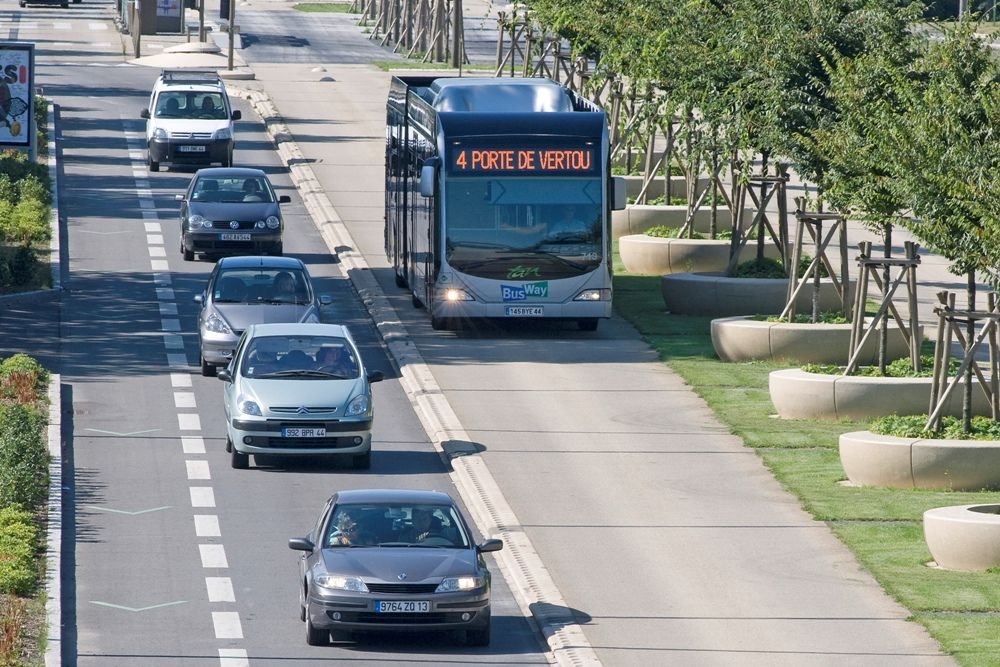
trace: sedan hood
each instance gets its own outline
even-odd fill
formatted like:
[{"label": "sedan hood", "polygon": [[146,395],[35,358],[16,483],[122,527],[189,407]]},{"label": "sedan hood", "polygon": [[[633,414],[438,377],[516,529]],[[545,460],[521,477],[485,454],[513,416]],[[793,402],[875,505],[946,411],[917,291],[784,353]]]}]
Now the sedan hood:
[{"label": "sedan hood", "polygon": [[279,216],[279,208],[276,203],[262,202],[249,203],[237,202],[189,202],[189,215],[200,215],[210,220],[262,220],[271,215]]},{"label": "sedan hood", "polygon": [[288,407],[304,406],[309,407],[336,407],[338,415],[342,416],[344,407],[348,400],[362,391],[364,380],[360,378],[346,380],[287,377],[280,379],[243,379],[243,389],[252,394],[267,416],[268,409],[275,406]]},{"label": "sedan hood", "polygon": [[311,304],[276,304],[263,302],[251,304],[214,304],[215,308],[234,331],[242,331],[252,324],[270,323],[301,322],[309,313]]},{"label": "sedan hood", "polygon": [[332,548],[323,550],[323,559],[327,572],[351,576],[357,576],[363,579],[399,583],[401,574],[405,574],[406,583],[420,583],[429,579],[434,581],[447,577],[472,575],[477,572],[475,551],[468,549],[402,547],[358,548]]}]

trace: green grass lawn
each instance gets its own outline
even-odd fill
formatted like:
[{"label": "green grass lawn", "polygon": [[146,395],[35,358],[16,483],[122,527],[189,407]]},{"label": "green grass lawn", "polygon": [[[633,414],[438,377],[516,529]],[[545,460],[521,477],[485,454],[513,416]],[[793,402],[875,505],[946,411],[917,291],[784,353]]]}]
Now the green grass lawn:
[{"label": "green grass lawn", "polygon": [[962,666],[1000,666],[1000,571],[977,573],[947,571],[927,566],[931,558],[922,535],[922,513],[934,507],[978,503],[1000,503],[1000,492],[965,493],[938,491],[859,488],[843,484],[846,478],[839,461],[838,440],[840,433],[868,428],[865,423],[778,420],[768,394],[768,376],[771,371],[793,365],[768,362],[724,363],[715,356],[710,337],[710,318],[666,314],[659,286],[660,278],[625,274],[615,251],[615,308],[618,314],[630,321],[670,368],[677,372],[710,406],[719,419],[755,451],[779,482],[799,498],[803,508],[828,526],[891,596],[904,606]]},{"label": "green grass lawn", "polygon": [[320,13],[349,13],[353,4],[349,2],[344,3],[308,2],[295,4],[293,8],[298,11]]}]

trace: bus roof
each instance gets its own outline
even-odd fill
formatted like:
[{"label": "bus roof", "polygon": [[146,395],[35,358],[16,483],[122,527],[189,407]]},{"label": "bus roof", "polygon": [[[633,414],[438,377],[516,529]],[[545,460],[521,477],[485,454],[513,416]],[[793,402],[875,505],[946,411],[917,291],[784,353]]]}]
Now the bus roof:
[{"label": "bus roof", "polygon": [[430,87],[433,97],[432,104],[438,112],[492,112],[496,113],[523,112],[572,112],[575,106],[567,89],[551,80],[540,78],[439,78],[434,80]]}]

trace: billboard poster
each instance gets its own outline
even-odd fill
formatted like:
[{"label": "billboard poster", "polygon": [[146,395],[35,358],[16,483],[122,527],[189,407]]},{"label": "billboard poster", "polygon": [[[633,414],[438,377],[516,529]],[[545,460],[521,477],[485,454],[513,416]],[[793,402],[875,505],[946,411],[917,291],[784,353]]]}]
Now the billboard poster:
[{"label": "billboard poster", "polygon": [[0,148],[11,147],[31,148],[35,131],[33,108],[34,87],[33,74],[33,43],[0,42]]},{"label": "billboard poster", "polygon": [[182,9],[180,0],[157,0],[157,16],[168,17],[180,17]]}]

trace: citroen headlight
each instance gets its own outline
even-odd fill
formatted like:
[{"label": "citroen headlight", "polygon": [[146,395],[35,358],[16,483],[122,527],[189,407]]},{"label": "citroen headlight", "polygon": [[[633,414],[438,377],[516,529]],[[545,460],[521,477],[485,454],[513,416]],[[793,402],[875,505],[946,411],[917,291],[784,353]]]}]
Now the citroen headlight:
[{"label": "citroen headlight", "polygon": [[452,577],[443,579],[434,592],[441,593],[465,591],[475,590],[485,586],[485,578],[481,576],[465,576],[461,577]]},{"label": "citroen headlight", "polygon": [[244,397],[240,397],[237,401],[240,412],[246,415],[262,417],[262,413],[260,407],[255,401],[247,399]]},{"label": "citroen headlight", "polygon": [[205,322],[205,327],[207,331],[220,334],[226,334],[231,335],[232,331],[224,319],[214,312],[211,312]]},{"label": "citroen headlight", "polygon": [[355,416],[367,413],[370,403],[369,399],[367,395],[359,395],[350,401],[347,407],[346,414],[348,416]]},{"label": "citroen headlight", "polygon": [[443,291],[442,296],[445,301],[453,302],[462,301],[473,301],[475,300],[473,296],[463,289],[459,288],[448,288]]},{"label": "citroen headlight", "polygon": [[611,289],[587,289],[580,292],[574,299],[574,301],[609,301],[611,298]]},{"label": "citroen headlight", "polygon": [[281,221],[277,216],[271,215],[266,218],[266,224],[269,229],[276,229],[280,227]]},{"label": "citroen headlight", "polygon": [[350,591],[360,593],[365,593],[369,592],[365,583],[359,577],[328,574],[324,574],[317,576],[314,580],[315,584],[320,587],[325,589]]},{"label": "citroen headlight", "polygon": [[228,127],[217,130],[212,137],[217,140],[229,140],[232,136],[231,130]]},{"label": "citroen headlight", "polygon": [[158,139],[162,140],[167,138],[167,133],[165,129],[158,127],[153,129],[152,136],[153,139]]},{"label": "citroen headlight", "polygon": [[195,214],[189,217],[188,221],[189,227],[192,230],[200,228],[211,228],[212,224],[211,221],[200,215]]}]

